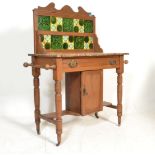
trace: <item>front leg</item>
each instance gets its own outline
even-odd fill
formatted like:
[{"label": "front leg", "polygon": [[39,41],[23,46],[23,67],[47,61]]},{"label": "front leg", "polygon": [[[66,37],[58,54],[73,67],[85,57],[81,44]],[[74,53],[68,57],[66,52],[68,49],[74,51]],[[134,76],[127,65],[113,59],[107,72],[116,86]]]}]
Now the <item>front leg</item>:
[{"label": "front leg", "polygon": [[39,83],[40,69],[38,68],[32,68],[32,74],[34,78],[33,82],[34,84],[34,98],[35,112],[34,110],[35,115],[35,119],[37,134],[40,134],[40,94]]},{"label": "front leg", "polygon": [[61,87],[61,81],[57,80],[55,82],[55,97],[56,111],[56,127],[57,139],[58,141],[57,146],[59,146],[61,142],[62,127],[62,117],[61,119],[62,111],[62,102]]},{"label": "front leg", "polygon": [[117,109],[118,123],[119,127],[121,125],[121,121],[122,111],[122,71],[119,69],[117,69]]},{"label": "front leg", "polygon": [[58,140],[57,146],[59,146],[61,142],[62,126],[62,117],[61,119],[62,113],[62,101],[61,88],[62,72],[62,59],[57,58],[56,61],[56,68],[53,73],[53,78],[55,81],[55,98],[56,114],[56,126],[57,142]]}]

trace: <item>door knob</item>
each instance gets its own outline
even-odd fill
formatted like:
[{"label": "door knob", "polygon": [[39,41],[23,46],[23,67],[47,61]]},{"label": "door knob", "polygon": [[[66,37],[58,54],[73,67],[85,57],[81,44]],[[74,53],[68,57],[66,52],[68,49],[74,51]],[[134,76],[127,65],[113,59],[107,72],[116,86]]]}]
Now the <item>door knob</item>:
[{"label": "door knob", "polygon": [[83,89],[83,96],[89,95],[88,94],[88,93],[85,87]]}]

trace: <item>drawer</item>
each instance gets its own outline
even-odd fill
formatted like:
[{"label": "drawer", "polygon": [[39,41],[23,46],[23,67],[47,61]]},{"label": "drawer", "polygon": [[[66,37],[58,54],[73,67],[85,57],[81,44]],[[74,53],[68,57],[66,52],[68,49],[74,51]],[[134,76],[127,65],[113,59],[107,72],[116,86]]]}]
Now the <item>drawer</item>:
[{"label": "drawer", "polygon": [[119,57],[114,56],[116,57],[111,57],[95,58],[83,58],[67,59],[63,59],[63,70],[66,71],[70,71],[68,72],[74,71],[91,70],[111,68],[115,68],[119,67]]}]

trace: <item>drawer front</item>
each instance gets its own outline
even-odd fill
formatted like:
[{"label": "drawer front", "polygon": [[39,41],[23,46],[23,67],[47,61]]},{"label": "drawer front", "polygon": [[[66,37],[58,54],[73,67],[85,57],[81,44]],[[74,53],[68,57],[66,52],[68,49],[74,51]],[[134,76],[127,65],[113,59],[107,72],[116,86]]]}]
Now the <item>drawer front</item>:
[{"label": "drawer front", "polygon": [[64,59],[63,62],[63,70],[67,72],[67,71],[69,72],[76,71],[91,70],[111,68],[115,68],[119,67],[119,57],[115,57],[117,56],[113,57],[95,58],[85,58],[75,59],[77,58],[73,59]]}]

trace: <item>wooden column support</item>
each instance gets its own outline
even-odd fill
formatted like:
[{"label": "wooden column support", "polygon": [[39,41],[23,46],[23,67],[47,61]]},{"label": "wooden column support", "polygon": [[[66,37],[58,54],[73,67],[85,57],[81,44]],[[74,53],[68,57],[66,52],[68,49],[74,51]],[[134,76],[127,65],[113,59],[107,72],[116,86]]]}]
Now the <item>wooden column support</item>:
[{"label": "wooden column support", "polygon": [[62,102],[61,87],[61,82],[60,80],[56,80],[55,83],[55,97],[56,111],[56,127],[57,139],[58,141],[57,146],[59,146],[61,142],[62,127],[62,117],[61,119],[62,111]]},{"label": "wooden column support", "polygon": [[55,81],[55,97],[56,113],[56,128],[57,140],[58,142],[56,146],[59,146],[61,142],[62,126],[62,117],[61,119],[62,113],[62,101],[61,88],[62,72],[62,59],[57,59],[56,62],[56,68],[53,73],[53,78]]},{"label": "wooden column support", "polygon": [[129,62],[125,61],[124,63],[123,57],[120,57],[120,67],[116,69],[117,77],[117,109],[118,123],[119,127],[121,125],[121,121],[122,111],[122,76],[124,69],[124,65],[122,64],[126,63],[125,64]]},{"label": "wooden column support", "polygon": [[122,111],[122,73],[118,71],[120,70],[117,70],[117,75],[118,73],[117,78],[117,109],[118,123],[119,127],[121,125],[121,121]]},{"label": "wooden column support", "polygon": [[34,86],[34,98],[35,112],[34,110],[35,115],[35,119],[37,134],[40,134],[40,94],[39,83],[40,69],[36,68],[32,68],[32,74],[34,78],[34,82],[33,80]]}]

